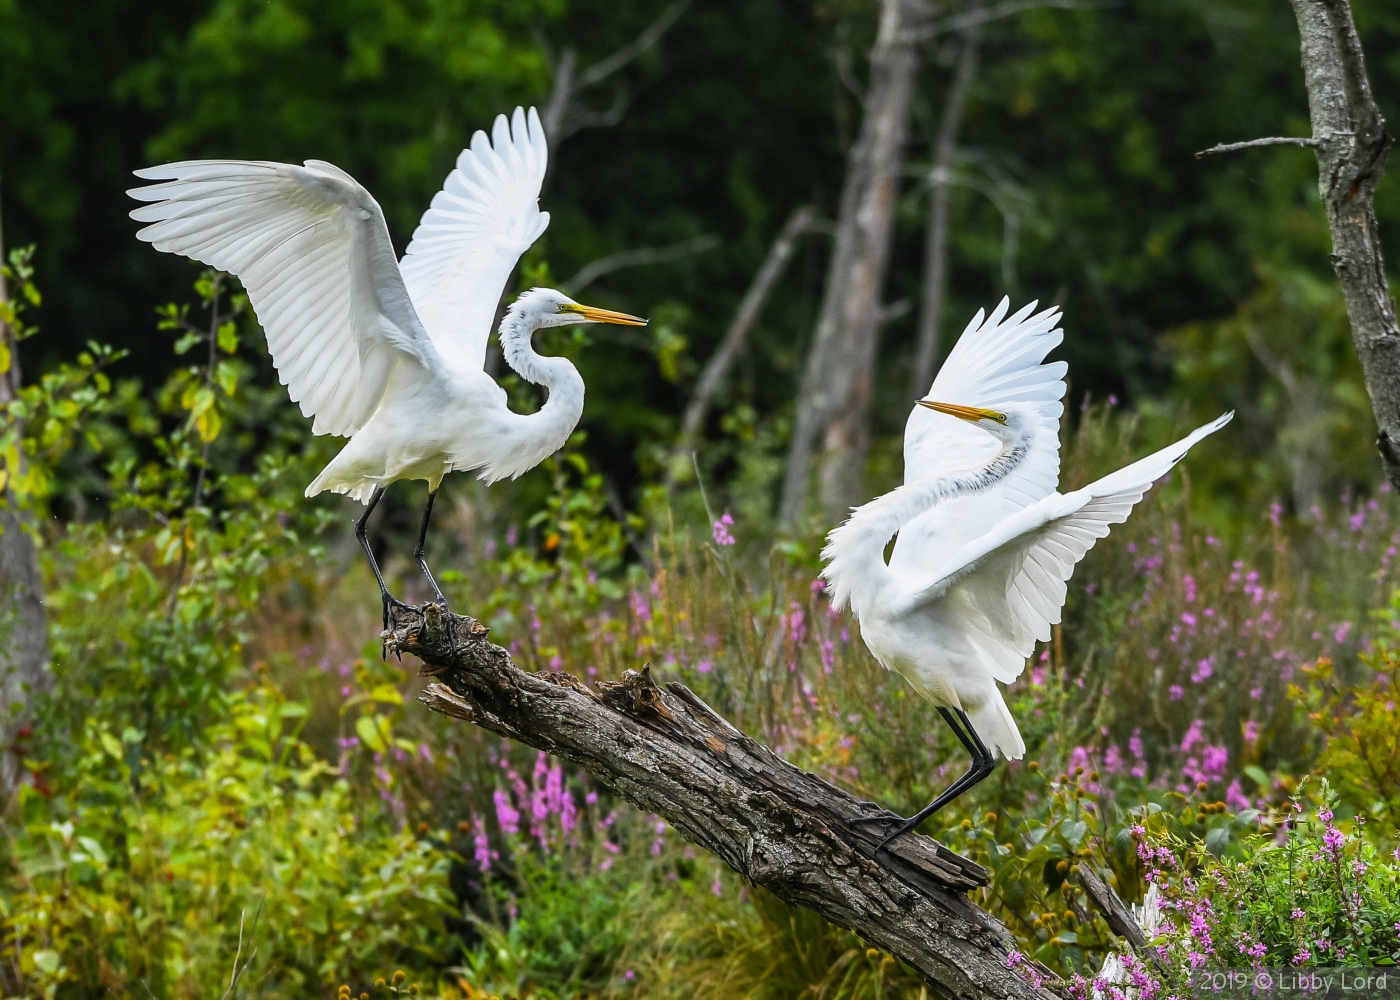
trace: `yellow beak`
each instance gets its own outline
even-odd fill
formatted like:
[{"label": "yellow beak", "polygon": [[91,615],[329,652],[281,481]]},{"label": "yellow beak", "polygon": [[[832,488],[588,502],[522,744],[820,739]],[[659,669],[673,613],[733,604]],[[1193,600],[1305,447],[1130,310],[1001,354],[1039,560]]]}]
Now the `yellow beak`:
[{"label": "yellow beak", "polygon": [[565,303],[560,306],[560,311],[576,313],[588,321],[593,322],[632,326],[644,326],[648,324],[649,320],[628,314],[600,308],[574,303]]},{"label": "yellow beak", "polygon": [[918,405],[965,420],[972,422],[988,419],[1001,423],[1005,423],[1007,417],[1001,412],[983,408],[925,400],[917,400]]}]

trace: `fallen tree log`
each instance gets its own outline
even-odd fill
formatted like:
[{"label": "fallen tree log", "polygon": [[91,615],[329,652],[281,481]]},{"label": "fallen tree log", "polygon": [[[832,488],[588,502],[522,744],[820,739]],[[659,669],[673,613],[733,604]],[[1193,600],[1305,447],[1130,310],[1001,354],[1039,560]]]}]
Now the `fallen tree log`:
[{"label": "fallen tree log", "polygon": [[413,654],[425,663],[420,673],[436,678],[418,698],[429,708],[573,762],[628,801],[663,817],[683,836],[712,852],[743,877],[791,904],[806,907],[880,947],[916,970],[936,993],[954,1000],[1049,999],[1054,995],[1022,979],[1007,963],[1013,940],[998,920],[965,897],[967,891],[987,883],[986,871],[929,838],[916,835],[901,836],[876,856],[876,848],[891,823],[852,823],[883,811],[788,763],[729,724],[679,682],[657,687],[648,670],[629,671],[620,683],[600,683],[594,690],[566,672],[521,672],[475,619],[449,614],[431,603],[423,609],[395,609],[392,629],[383,635],[389,652]]}]

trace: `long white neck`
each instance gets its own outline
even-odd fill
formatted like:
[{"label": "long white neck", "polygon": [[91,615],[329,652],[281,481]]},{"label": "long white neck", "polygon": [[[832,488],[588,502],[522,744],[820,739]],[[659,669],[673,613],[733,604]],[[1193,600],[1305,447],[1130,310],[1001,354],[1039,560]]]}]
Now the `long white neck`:
[{"label": "long white neck", "polygon": [[491,478],[519,475],[562,447],[577,424],[583,412],[585,389],[584,381],[573,364],[565,358],[539,355],[533,348],[532,337],[537,325],[530,319],[513,309],[508,311],[500,326],[500,340],[504,357],[508,365],[525,380],[547,388],[548,397],[543,407],[534,414],[518,417],[521,433],[511,461],[497,473],[493,469]]},{"label": "long white neck", "polygon": [[1023,463],[1029,452],[1030,440],[1018,434],[1005,439],[1001,449],[990,461],[974,469],[942,475],[933,475],[898,488],[856,509],[849,520],[830,532],[821,557],[828,562],[822,573],[832,587],[832,605],[838,609],[850,602],[858,618],[862,617],[880,590],[894,575],[885,561],[884,550],[890,539],[904,526],[942,501],[983,492],[1001,482]]}]

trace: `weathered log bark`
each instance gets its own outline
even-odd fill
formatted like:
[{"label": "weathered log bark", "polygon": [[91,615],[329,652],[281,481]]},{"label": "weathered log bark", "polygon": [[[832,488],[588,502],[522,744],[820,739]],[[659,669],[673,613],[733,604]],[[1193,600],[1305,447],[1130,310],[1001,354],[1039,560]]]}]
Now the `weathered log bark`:
[{"label": "weathered log bark", "polygon": [[831,521],[843,519],[850,505],[863,500],[863,467],[869,444],[868,418],[885,274],[892,241],[894,216],[918,56],[918,29],[928,20],[933,8],[923,0],[882,0],[877,40],[871,52],[871,77],[860,134],[848,157],[834,243],[821,307],[801,385],[778,517],[783,525],[791,528],[805,512],[812,452],[819,438],[824,438],[821,501]]},{"label": "weathered log bark", "polygon": [[603,683],[592,689],[568,673],[525,673],[514,666],[506,650],[489,642],[484,628],[471,618],[449,615],[431,604],[421,611],[396,609],[392,631],[385,635],[389,651],[414,654],[426,664],[422,673],[436,677],[419,698],[427,707],[576,763],[623,798],[666,819],[686,838],[712,852],[737,872],[791,904],[807,907],[877,945],[915,969],[939,995],[958,1000],[1053,997],[1019,977],[1007,964],[1011,939],[1002,925],[963,894],[987,881],[984,870],[926,837],[905,835],[875,857],[884,823],[853,824],[858,817],[883,815],[881,810],[789,764],[733,727],[680,683],[657,688],[648,671],[629,672],[621,683]]},{"label": "weathered log bark", "polygon": [[1378,426],[1378,446],[1389,482],[1400,489],[1400,335],[1394,302],[1389,293],[1373,200],[1375,188],[1383,176],[1392,141],[1371,91],[1362,49],[1347,0],[1292,0],[1301,38],[1301,51],[1319,172],[1319,189],[1326,210],[1333,243],[1332,262],[1344,292],[1354,342]]}]

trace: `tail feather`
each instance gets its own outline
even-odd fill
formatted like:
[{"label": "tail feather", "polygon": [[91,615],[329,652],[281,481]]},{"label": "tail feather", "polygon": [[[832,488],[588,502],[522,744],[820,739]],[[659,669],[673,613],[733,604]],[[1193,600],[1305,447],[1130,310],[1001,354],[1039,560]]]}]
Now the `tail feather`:
[{"label": "tail feather", "polygon": [[980,705],[968,711],[968,716],[977,734],[993,753],[1010,760],[1020,760],[1025,754],[1025,745],[1015,722],[998,689],[994,689],[991,696]]},{"label": "tail feather", "polygon": [[371,480],[359,479],[348,481],[336,481],[331,466],[327,466],[305,490],[304,495],[309,499],[324,491],[350,496],[354,500],[367,505],[379,483]]}]

